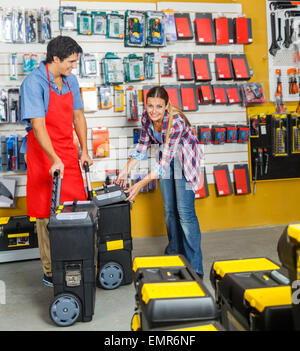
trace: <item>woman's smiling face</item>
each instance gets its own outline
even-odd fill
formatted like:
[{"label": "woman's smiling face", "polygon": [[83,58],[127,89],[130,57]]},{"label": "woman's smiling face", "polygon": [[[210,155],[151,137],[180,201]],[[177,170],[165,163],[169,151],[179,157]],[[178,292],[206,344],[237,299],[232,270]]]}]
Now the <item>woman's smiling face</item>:
[{"label": "woman's smiling face", "polygon": [[160,98],[156,97],[148,97],[147,102],[146,109],[149,116],[152,121],[153,122],[157,122],[162,121],[167,107],[164,100]]}]

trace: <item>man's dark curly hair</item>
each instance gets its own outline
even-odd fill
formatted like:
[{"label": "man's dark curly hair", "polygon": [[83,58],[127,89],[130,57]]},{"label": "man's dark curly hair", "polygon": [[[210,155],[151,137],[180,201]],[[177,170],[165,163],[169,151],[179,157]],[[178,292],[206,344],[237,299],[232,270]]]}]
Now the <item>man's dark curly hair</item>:
[{"label": "man's dark curly hair", "polygon": [[75,53],[79,54],[83,52],[82,48],[80,46],[75,40],[70,37],[66,36],[61,36],[61,35],[56,37],[49,42],[47,46],[47,53],[46,62],[49,63],[53,62],[53,57],[56,56],[62,61],[71,55]]}]

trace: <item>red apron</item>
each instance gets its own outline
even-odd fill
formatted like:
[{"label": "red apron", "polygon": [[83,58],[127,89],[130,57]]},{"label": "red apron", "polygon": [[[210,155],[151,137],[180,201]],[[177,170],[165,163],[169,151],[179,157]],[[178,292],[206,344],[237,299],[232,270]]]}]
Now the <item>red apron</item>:
[{"label": "red apron", "polygon": [[[48,111],[45,117],[46,127],[56,153],[64,165],[64,175],[62,180],[61,195],[61,202],[68,201],[72,201],[77,198],[79,200],[86,200],[86,194],[84,189],[84,185],[78,159],[78,154],[73,143],[73,96],[67,81],[70,92],[63,95],[59,95],[51,89],[50,79],[48,69],[48,65],[46,65],[47,73],[49,84],[49,104]],[[33,130],[28,133],[27,150],[27,211],[29,216],[40,218],[48,218],[50,214],[52,184],[53,178],[49,173],[52,163],[35,138]]]}]

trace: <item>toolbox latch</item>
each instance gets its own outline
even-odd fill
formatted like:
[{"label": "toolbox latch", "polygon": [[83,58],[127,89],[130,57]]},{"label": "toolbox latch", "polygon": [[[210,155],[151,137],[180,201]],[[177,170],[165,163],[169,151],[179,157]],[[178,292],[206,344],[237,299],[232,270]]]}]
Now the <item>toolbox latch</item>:
[{"label": "toolbox latch", "polygon": [[69,265],[65,265],[65,278],[66,286],[71,287],[73,287],[80,286],[81,282],[82,275],[81,274],[81,264],[67,264]]}]

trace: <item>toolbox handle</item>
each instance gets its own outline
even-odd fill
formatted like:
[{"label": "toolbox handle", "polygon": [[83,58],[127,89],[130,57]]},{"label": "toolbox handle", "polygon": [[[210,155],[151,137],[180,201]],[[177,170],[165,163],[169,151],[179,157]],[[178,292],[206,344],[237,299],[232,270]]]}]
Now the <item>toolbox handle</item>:
[{"label": "toolbox handle", "polygon": [[51,214],[54,214],[59,205],[60,201],[61,189],[61,183],[60,172],[59,170],[55,170],[53,176],[52,194],[51,197]]},{"label": "toolbox handle", "polygon": [[92,200],[93,196],[92,188],[91,184],[90,173],[89,166],[87,161],[86,160],[83,164],[83,165],[85,172],[86,179],[87,183],[88,196],[88,200]]}]

